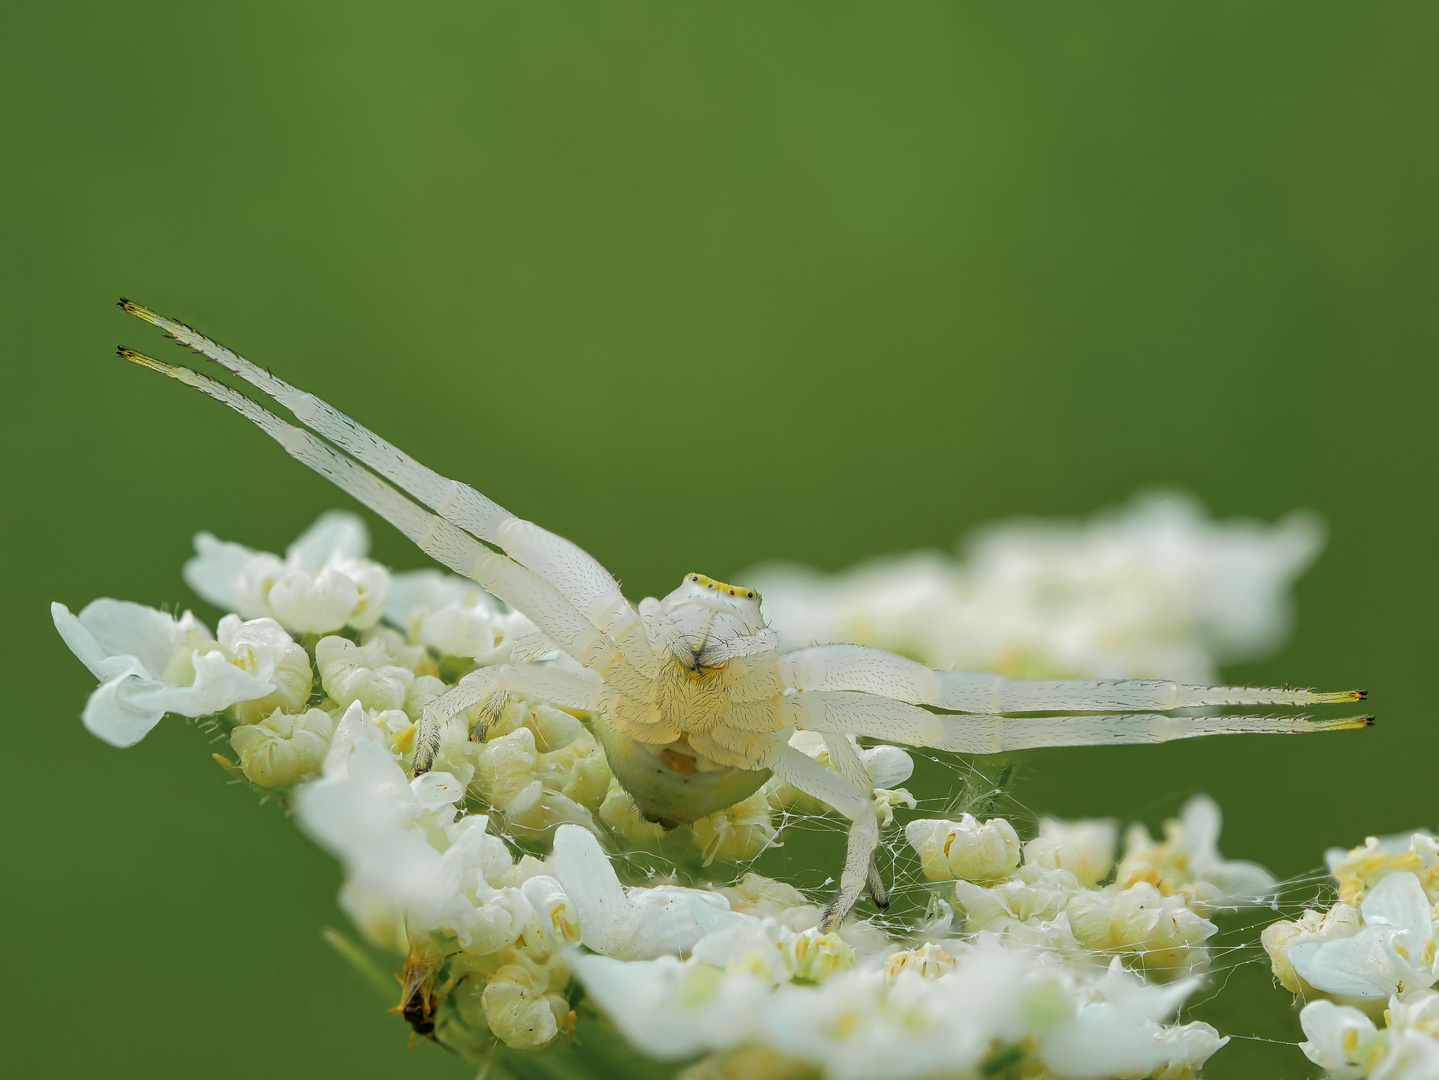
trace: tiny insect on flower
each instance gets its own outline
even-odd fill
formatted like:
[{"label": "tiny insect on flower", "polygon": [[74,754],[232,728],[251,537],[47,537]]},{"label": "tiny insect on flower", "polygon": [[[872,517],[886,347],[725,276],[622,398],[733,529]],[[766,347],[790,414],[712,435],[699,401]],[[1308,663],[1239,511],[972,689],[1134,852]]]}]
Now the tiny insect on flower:
[{"label": "tiny insect on flower", "polygon": [[[781,653],[778,634],[765,621],[759,591],[691,572],[670,595],[630,603],[609,571],[574,543],[512,514],[476,490],[432,471],[354,420],[181,323],[123,300],[120,306],[236,375],[292,413],[299,427],[206,375],[121,348],[121,357],[184,383],[246,417],[295,457],[390,522],[435,560],[472,580],[528,619],[545,639],[525,652],[533,657],[557,650],[578,664],[578,670],[520,660],[481,667],[419,708],[413,763],[416,774],[430,770],[451,721],[474,715],[479,736],[500,715],[507,694],[531,695],[559,707],[595,713],[612,773],[647,819],[669,825],[697,820],[739,803],[773,776],[845,815],[852,822],[838,890],[821,924],[826,932],[839,925],[865,890],[882,907],[888,894],[874,860],[880,829],[873,798],[874,780],[848,735],[959,753],[986,754],[1032,747],[1148,743],[1222,733],[1293,733],[1367,726],[1370,717],[1318,719],[1303,715],[1171,715],[1181,710],[1242,706],[1302,706],[1360,701],[1363,692],[1318,693],[1312,690],[1193,686],[1158,680],[1098,681],[1018,680],[988,674],[938,670],[872,647],[830,643]],[[351,608],[319,611],[299,563],[273,571],[297,574],[295,618],[356,621],[371,614],[358,585]],[[832,769],[790,744],[798,730],[822,736]]]}]

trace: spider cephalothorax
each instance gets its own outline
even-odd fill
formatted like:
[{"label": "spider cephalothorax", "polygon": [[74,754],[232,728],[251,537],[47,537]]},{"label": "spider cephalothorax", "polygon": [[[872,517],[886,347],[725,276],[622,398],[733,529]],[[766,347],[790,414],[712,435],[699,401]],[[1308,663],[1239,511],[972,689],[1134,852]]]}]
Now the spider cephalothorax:
[{"label": "spider cephalothorax", "polygon": [[651,642],[659,650],[669,650],[681,665],[699,674],[705,670],[720,668],[732,658],[775,650],[778,636],[766,626],[760,611],[761,598],[755,590],[718,581],[696,572],[686,575],[680,586],[661,600],[649,598],[641,602],[639,610]]},{"label": "spider cephalothorax", "polygon": [[[424,708],[413,761],[416,773],[430,769],[445,726],[473,707],[484,725],[508,692],[529,694],[568,708],[594,712],[614,774],[649,818],[668,823],[693,820],[744,799],[773,774],[851,819],[845,866],[824,923],[830,929],[844,918],[866,887],[880,904],[885,894],[872,860],[879,834],[871,779],[850,735],[963,753],[989,753],[1040,746],[1151,742],[1221,733],[1309,731],[1364,726],[1369,717],[1316,719],[1305,716],[1172,715],[1178,711],[1236,705],[1301,705],[1359,700],[1363,692],[1319,693],[1310,690],[1188,686],[1164,681],[1014,681],[990,674],[936,671],[897,655],[856,645],[820,645],[780,655],[754,590],[691,574],[667,597],[631,604],[607,570],[574,543],[515,516],[469,486],[443,477],[328,405],[181,324],[122,300],[122,306],[228,369],[291,411],[302,426],[292,425],[236,391],[199,373],[122,349],[121,356],[193,386],[251,420],[291,454],[389,521],[438,562],[470,578],[529,618],[552,647],[578,663],[579,671],[521,661],[479,668]],[[822,734],[833,770],[791,746],[790,736],[802,729]]]}]

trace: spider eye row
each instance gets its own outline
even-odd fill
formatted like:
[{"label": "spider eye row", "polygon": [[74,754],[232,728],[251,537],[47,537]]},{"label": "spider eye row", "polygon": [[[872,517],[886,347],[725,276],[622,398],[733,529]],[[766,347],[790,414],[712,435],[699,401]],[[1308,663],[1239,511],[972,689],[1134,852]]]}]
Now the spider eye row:
[{"label": "spider eye row", "polygon": [[709,590],[723,592],[730,596],[752,600],[760,600],[759,592],[742,586],[737,586],[714,580],[704,575],[696,573],[688,574],[688,580],[692,583],[705,586]]}]

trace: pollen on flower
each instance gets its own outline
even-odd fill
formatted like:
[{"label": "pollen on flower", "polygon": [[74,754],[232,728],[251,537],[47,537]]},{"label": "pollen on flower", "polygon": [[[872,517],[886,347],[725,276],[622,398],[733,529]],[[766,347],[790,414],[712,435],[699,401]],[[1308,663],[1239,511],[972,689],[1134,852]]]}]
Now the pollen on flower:
[{"label": "pollen on flower", "polygon": [[885,976],[890,981],[896,979],[902,971],[909,971],[926,978],[938,978],[955,968],[957,962],[955,957],[933,942],[927,942],[916,949],[897,952],[888,957],[885,962]]},{"label": "pollen on flower", "polygon": [[1337,885],[1339,901],[1356,906],[1361,904],[1367,892],[1391,873],[1406,872],[1415,874],[1431,903],[1439,902],[1439,839],[1426,829],[1384,838],[1368,837],[1363,844],[1347,851],[1336,848],[1326,852],[1326,860]]},{"label": "pollen on flower", "polygon": [[786,942],[786,956],[791,970],[796,977],[813,981],[819,981],[839,972],[853,967],[856,962],[856,951],[835,932],[822,933],[817,929],[812,928],[800,932]]},{"label": "pollen on flower", "polygon": [[1155,887],[1164,896],[1180,894],[1198,915],[1207,916],[1217,908],[1251,905],[1264,901],[1273,891],[1277,882],[1268,871],[1254,863],[1223,859],[1216,846],[1222,820],[1217,804],[1205,796],[1197,796],[1184,803],[1179,817],[1164,823],[1165,841],[1156,843],[1142,824],[1134,824],[1125,835],[1125,852],[1117,870],[1116,881],[1123,888],[1143,881]]},{"label": "pollen on flower", "polygon": [[1365,1077],[1422,1080],[1433,1073],[1439,1062],[1439,994],[1427,988],[1388,997],[1381,1028],[1362,1009],[1325,1000],[1310,1001],[1300,1013],[1300,1023],[1307,1038],[1299,1047],[1307,1057],[1334,1077],[1359,1078]]}]

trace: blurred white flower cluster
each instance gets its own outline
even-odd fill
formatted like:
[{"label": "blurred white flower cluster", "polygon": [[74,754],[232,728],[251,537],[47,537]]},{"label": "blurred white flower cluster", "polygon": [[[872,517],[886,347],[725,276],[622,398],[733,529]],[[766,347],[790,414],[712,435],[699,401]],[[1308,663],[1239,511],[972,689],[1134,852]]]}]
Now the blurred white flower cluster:
[{"label": "blurred white flower cluster", "polygon": [[1439,994],[1431,990],[1419,990],[1391,996],[1383,1013],[1384,1027],[1380,1028],[1362,1009],[1325,1000],[1311,1001],[1301,1012],[1301,1024],[1308,1040],[1299,1045],[1308,1058],[1328,1071],[1337,1080],[1430,1080],[1439,1075]]},{"label": "blurred white flower cluster", "polygon": [[[1439,1075],[1439,993],[1432,989],[1439,978],[1436,938],[1439,926],[1439,837],[1425,829],[1382,838],[1370,837],[1360,847],[1330,849],[1325,856],[1339,897],[1326,911],[1306,910],[1298,920],[1283,920],[1268,926],[1261,937],[1277,979],[1284,987],[1308,1001],[1300,1016],[1308,1040],[1302,1047],[1309,1058],[1343,1080],[1425,1080]],[[1382,1016],[1387,1026],[1377,1029],[1374,1017]]]},{"label": "blurred white flower cluster", "polygon": [[[82,712],[86,728],[117,747],[137,743],[166,713],[206,720],[229,737],[225,768],[291,804],[301,828],[345,867],[340,903],[370,945],[404,956],[401,1013],[415,1031],[471,1058],[536,1050],[568,1055],[577,1024],[619,1033],[641,1054],[686,1063],[685,1078],[823,1076],[832,1077],[1191,1077],[1226,1040],[1206,1024],[1173,1022],[1205,968],[1214,912],[1266,897],[1274,883],[1263,869],[1218,855],[1219,809],[1209,799],[1191,799],[1160,842],[1132,827],[1117,862],[1118,830],[1111,821],[1043,822],[1027,841],[1004,819],[911,819],[902,829],[933,897],[924,919],[847,923],[838,933],[820,933],[821,908],[791,885],[739,869],[701,872],[713,863],[747,863],[779,840],[784,821],[828,808],[773,778],[730,809],[668,832],[645,818],[609,770],[598,718],[513,694],[479,741],[450,725],[431,771],[416,778],[410,761],[421,710],[474,667],[516,659],[565,666],[531,624],[470,582],[433,571],[393,573],[368,558],[368,534],[356,516],[327,513],[280,557],[200,534],[184,579],[224,614],[214,633],[195,617],[102,598],[76,613],[54,604],[56,629],[100,683]],[[1009,526],[989,532],[963,565],[928,556],[835,579],[769,575],[765,611],[793,643],[845,639],[903,649],[932,663],[1025,673],[1207,677],[1218,662],[1272,644],[1285,622],[1285,590],[1318,546],[1318,529],[1300,517],[1276,527],[1210,523],[1188,502],[1154,499],[1084,527]],[[877,816],[898,837],[897,812],[914,811],[911,756],[896,747],[854,745],[874,784]],[[1377,926],[1414,897],[1385,901],[1377,868],[1345,900]],[[834,769],[822,736],[799,732],[792,745]],[[1421,857],[1403,872],[1433,887]],[[584,1074],[583,1054],[562,1066]]]},{"label": "blurred white flower cluster", "polygon": [[941,669],[993,671],[1015,677],[1159,677],[1197,682],[1212,681],[1222,664],[1268,652],[1283,640],[1291,620],[1289,589],[1322,548],[1323,529],[1313,516],[1296,512],[1273,526],[1249,521],[1211,521],[1196,501],[1176,494],[1153,494],[1083,522],[1024,520],[990,526],[969,538],[960,557],[931,552],[885,559],[832,575],[788,565],[762,566],[743,579],[763,593],[766,617],[779,630],[784,648],[847,641],[896,651]]}]

